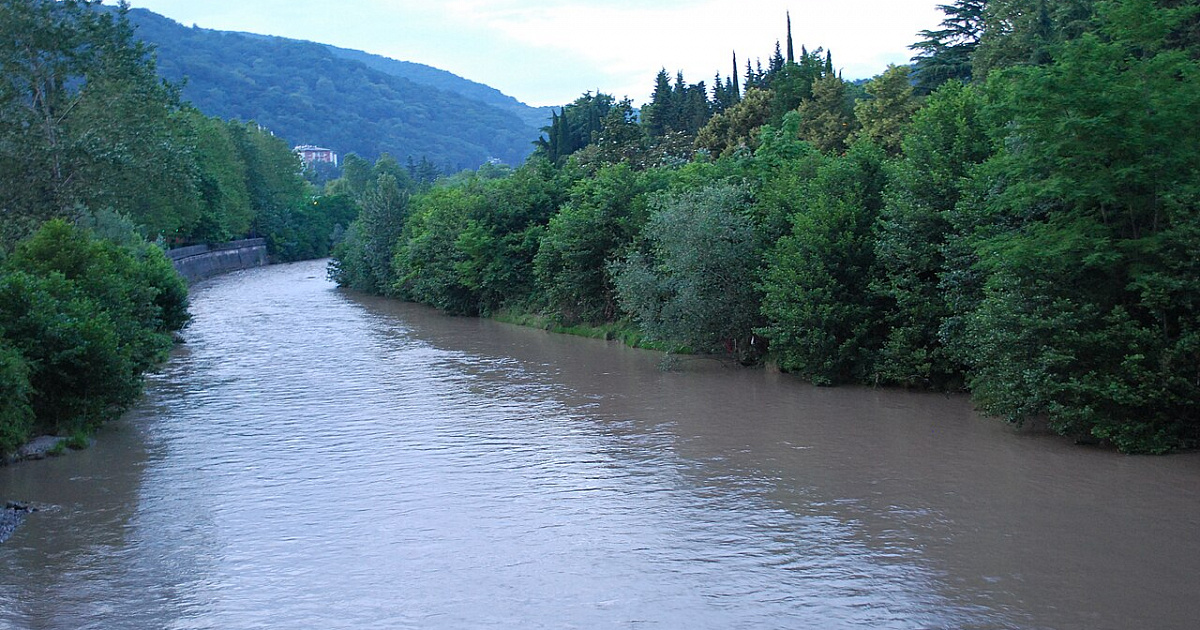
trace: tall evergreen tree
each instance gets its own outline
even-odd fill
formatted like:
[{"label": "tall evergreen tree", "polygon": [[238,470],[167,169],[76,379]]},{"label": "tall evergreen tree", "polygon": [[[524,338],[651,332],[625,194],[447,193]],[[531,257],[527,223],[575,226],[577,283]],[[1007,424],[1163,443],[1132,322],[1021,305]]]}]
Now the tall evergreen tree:
[{"label": "tall evergreen tree", "polygon": [[[983,28],[972,56],[971,77],[983,79],[992,70],[1017,65],[1041,65],[1050,62],[1050,50],[1059,44],[1072,40],[1093,29],[1097,3],[1105,0],[1055,0],[1051,3],[1044,0],[989,0],[985,6]],[[1159,9],[1146,7],[1151,12]]]},{"label": "tall evergreen tree", "polygon": [[790,12],[787,12],[787,56],[786,61],[794,63],[795,61],[794,49],[790,16]]},{"label": "tall evergreen tree", "polygon": [[785,59],[781,50],[780,42],[777,40],[775,44],[775,49],[770,61],[768,73],[772,77],[781,70],[782,70],[785,64]]},{"label": "tall evergreen tree", "polygon": [[917,53],[913,58],[913,73],[919,93],[928,94],[948,80],[970,81],[972,57],[983,32],[985,11],[989,0],[956,0],[951,4],[937,6],[945,15],[938,30],[922,30],[918,35],[924,39],[909,47]]},{"label": "tall evergreen tree", "polygon": [[670,128],[671,103],[672,89],[669,76],[664,67],[658,73],[655,80],[655,87],[652,93],[651,101],[643,110],[642,115],[643,125],[648,136],[652,138],[660,138],[666,134]]},{"label": "tall evergreen tree", "polygon": [[738,68],[736,52],[735,50],[732,54],[732,71],[731,76],[733,88],[733,95],[736,101],[741,99],[741,92],[738,81]]}]

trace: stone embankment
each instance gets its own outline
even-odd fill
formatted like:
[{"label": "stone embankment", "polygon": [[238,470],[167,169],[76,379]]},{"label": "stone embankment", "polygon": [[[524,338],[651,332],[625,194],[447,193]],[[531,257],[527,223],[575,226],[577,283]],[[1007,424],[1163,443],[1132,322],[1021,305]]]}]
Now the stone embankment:
[{"label": "stone embankment", "polygon": [[265,239],[258,238],[236,241],[215,245],[199,245],[167,250],[167,255],[172,261],[176,269],[190,284],[222,273],[267,265],[268,259]]}]

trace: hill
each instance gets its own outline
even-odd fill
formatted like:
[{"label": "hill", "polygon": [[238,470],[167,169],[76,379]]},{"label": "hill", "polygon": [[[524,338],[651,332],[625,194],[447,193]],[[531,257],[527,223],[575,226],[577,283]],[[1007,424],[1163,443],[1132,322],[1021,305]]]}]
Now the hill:
[{"label": "hill", "polygon": [[391,75],[408,79],[416,83],[455,93],[511,112],[519,117],[527,124],[536,129],[550,124],[552,107],[531,107],[507,95],[492,87],[463,78],[447,71],[423,64],[397,60],[369,53],[327,45],[326,47],[338,56],[360,62],[369,67]]},{"label": "hill", "polygon": [[386,152],[401,160],[426,158],[449,171],[475,167],[491,159],[517,165],[528,156],[539,133],[534,110],[495,90],[430,67],[396,61],[315,43],[274,37],[188,27],[141,8],[128,12],[140,38],[156,48],[160,75],[173,82],[183,82],[182,97],[207,115],[257,122],[292,144],[316,144],[344,153],[353,152],[371,160]]}]

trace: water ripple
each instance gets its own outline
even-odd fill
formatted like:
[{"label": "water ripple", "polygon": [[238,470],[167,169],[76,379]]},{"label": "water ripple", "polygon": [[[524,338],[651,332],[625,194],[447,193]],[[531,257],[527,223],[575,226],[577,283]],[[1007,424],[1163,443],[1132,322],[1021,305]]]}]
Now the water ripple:
[{"label": "water ripple", "polygon": [[[977,628],[1104,627],[1095,618],[1033,598],[1004,560],[974,560],[955,540],[1003,550],[967,518],[983,518],[959,497],[980,493],[1001,502],[1009,485],[966,492],[912,436],[925,400],[861,402],[868,397],[771,384],[754,373],[674,374],[658,371],[656,357],[583,340],[570,340],[343,294],[320,279],[318,264],[266,268],[215,281],[196,290],[186,344],[150,384],[146,401],[127,417],[124,463],[109,474],[113,502],[82,495],[46,532],[65,551],[22,563],[31,581],[0,580],[0,624],[18,628],[801,628]],[[996,455],[975,451],[956,460],[965,469]],[[881,418],[911,426],[892,432]]]}]

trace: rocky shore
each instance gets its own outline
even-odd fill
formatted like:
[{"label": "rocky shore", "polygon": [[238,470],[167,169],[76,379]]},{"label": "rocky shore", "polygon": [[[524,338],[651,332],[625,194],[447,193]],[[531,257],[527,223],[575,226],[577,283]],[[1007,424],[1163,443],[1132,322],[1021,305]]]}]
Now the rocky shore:
[{"label": "rocky shore", "polygon": [[[27,460],[38,460],[64,452],[67,438],[50,436],[41,436],[20,447],[15,453],[0,461],[0,465],[9,464]],[[6,501],[0,512],[0,544],[5,543],[23,522],[28,514],[39,511],[38,507],[24,501]]]},{"label": "rocky shore", "polygon": [[13,501],[6,502],[4,509],[0,509],[0,544],[4,543],[15,531],[21,524],[29,513],[38,511],[38,508],[28,503]]},{"label": "rocky shore", "polygon": [[16,452],[5,459],[2,463],[10,464],[26,460],[39,460],[55,454],[60,454],[65,448],[65,443],[68,438],[51,436],[40,436],[20,447]]}]

